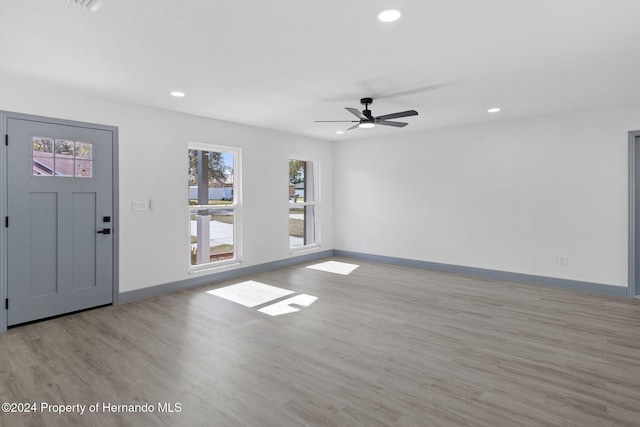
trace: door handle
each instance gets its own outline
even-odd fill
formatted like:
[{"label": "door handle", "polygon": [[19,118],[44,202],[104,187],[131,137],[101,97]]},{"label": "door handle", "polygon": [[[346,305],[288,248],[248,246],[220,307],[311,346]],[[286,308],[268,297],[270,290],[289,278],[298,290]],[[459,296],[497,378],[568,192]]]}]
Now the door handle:
[{"label": "door handle", "polygon": [[106,234],[111,234],[111,229],[109,228],[105,228],[96,232],[99,234],[103,234],[108,235]]}]

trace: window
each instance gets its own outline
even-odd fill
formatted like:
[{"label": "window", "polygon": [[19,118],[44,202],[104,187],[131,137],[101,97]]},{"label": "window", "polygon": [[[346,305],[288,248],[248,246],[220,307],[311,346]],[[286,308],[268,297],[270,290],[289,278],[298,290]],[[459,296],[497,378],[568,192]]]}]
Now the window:
[{"label": "window", "polygon": [[314,162],[305,160],[289,159],[289,231],[290,249],[295,250],[317,244],[316,219],[317,214],[317,190],[315,184],[316,180],[315,171],[316,168]]},{"label": "window", "polygon": [[188,190],[190,237],[190,265],[192,269],[199,269],[203,266],[221,265],[239,261],[238,235],[239,197],[238,186],[240,149],[194,143],[190,143],[188,153]]},{"label": "window", "polygon": [[32,176],[53,176],[72,177],[89,178],[93,177],[93,144],[89,142],[82,142],[57,138],[41,137],[37,136],[32,138]]}]

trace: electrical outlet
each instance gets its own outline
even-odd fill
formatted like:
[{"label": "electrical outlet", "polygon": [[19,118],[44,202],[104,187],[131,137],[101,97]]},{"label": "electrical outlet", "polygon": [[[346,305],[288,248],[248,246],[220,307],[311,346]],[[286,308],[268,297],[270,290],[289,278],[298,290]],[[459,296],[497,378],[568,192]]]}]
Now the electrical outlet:
[{"label": "electrical outlet", "polygon": [[569,261],[569,257],[567,256],[559,256],[558,258],[558,262],[560,266],[564,267],[568,266]]}]

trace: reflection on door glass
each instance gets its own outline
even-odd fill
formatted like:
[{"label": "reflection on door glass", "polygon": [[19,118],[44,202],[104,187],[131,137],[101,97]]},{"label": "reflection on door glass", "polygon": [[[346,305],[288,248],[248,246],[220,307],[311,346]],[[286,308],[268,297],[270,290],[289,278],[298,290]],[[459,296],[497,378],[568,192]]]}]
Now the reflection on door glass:
[{"label": "reflection on door glass", "polygon": [[93,177],[93,143],[89,142],[79,142],[62,138],[56,139],[45,137],[33,137],[32,146],[32,176],[49,176],[70,177],[89,178]]},{"label": "reflection on door glass", "polygon": [[33,156],[43,156],[52,157],[52,152],[53,140],[49,138],[33,137]]},{"label": "reflection on door glass", "polygon": [[87,159],[91,160],[92,158],[92,151],[93,145],[92,143],[82,142],[76,142],[75,145],[75,155],[76,159]]},{"label": "reflection on door glass", "polygon": [[55,139],[55,153],[56,157],[61,156],[68,158],[73,158],[74,152],[74,141]]},{"label": "reflection on door glass", "polygon": [[55,171],[55,176],[74,177],[74,162],[73,158],[67,158],[56,154],[54,159]]},{"label": "reflection on door glass", "polygon": [[75,177],[93,177],[93,162],[89,160],[80,160],[76,159],[75,164]]}]

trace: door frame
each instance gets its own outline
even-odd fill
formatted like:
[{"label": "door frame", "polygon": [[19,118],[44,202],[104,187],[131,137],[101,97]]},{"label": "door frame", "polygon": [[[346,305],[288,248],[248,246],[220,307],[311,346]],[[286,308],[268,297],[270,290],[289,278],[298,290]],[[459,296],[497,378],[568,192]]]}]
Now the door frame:
[{"label": "door frame", "polygon": [[0,275],[0,332],[7,331],[7,312],[4,301],[7,297],[8,283],[7,269],[8,247],[8,232],[4,224],[5,218],[8,214],[8,183],[6,171],[7,160],[7,148],[5,144],[7,132],[8,119],[25,120],[60,125],[88,128],[112,132],[113,141],[112,148],[113,164],[112,171],[112,235],[113,247],[112,251],[113,261],[112,265],[113,281],[113,305],[118,304],[119,290],[119,188],[119,169],[118,144],[119,140],[118,127],[98,124],[33,115],[6,111],[0,111],[0,162],[1,168],[4,172],[0,174],[0,218],[2,222],[0,226],[0,271],[3,271]]},{"label": "door frame", "polygon": [[640,230],[640,221],[636,222],[636,217],[637,213],[636,206],[636,177],[640,178],[640,165],[636,163],[636,154],[640,152],[640,130],[629,131],[629,204],[629,219],[628,242],[628,296],[632,298],[640,293],[640,284],[636,282],[636,257],[640,254],[636,254],[636,229]]}]

